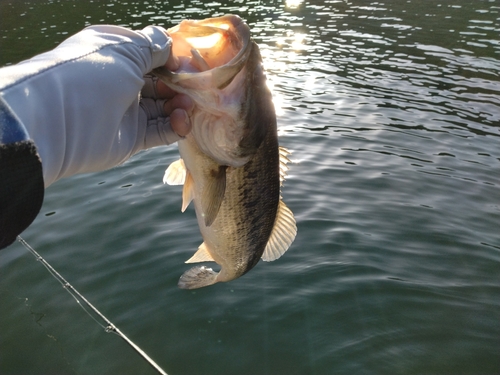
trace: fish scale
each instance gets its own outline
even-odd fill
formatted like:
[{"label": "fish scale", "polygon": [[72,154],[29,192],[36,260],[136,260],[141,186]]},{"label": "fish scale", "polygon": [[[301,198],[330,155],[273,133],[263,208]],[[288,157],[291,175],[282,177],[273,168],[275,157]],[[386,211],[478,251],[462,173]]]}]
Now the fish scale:
[{"label": "fish scale", "polygon": [[[273,131],[269,128],[268,135],[252,159],[242,167],[234,169],[227,176],[227,190],[218,216],[213,225],[229,228],[228,233],[233,232],[237,234],[227,247],[236,250],[233,252],[247,258],[246,265],[239,276],[243,275],[255,265],[261,257],[273,227],[279,200],[279,174],[278,143]],[[246,245],[246,250],[242,251],[242,245]]]}]

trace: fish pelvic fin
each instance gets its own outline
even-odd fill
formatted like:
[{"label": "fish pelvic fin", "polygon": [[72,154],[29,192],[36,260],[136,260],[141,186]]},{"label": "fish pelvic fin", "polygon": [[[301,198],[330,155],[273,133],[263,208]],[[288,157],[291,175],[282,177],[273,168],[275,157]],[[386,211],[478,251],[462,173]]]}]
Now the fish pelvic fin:
[{"label": "fish pelvic fin", "polygon": [[174,185],[182,185],[185,183],[186,175],[186,168],[183,160],[180,159],[172,163],[171,163],[165,172],[163,179],[163,184]]},{"label": "fish pelvic fin", "polygon": [[265,261],[273,261],[281,257],[288,249],[296,236],[297,230],[295,218],[291,210],[286,206],[284,202],[280,199],[274,226],[267,244],[261,258]]},{"label": "fish pelvic fin", "polygon": [[178,283],[178,287],[182,289],[195,289],[211,285],[217,282],[218,273],[214,271],[210,268],[203,266],[196,266],[186,271],[180,278]]},{"label": "fish pelvic fin", "polygon": [[196,253],[189,259],[184,263],[194,263],[211,261],[215,261],[212,256],[209,252],[207,246],[203,242],[199,247]]},{"label": "fish pelvic fin", "polygon": [[209,172],[210,176],[201,197],[201,203],[205,224],[207,227],[211,226],[217,216],[225,194],[226,184],[226,172],[227,166],[219,166],[217,170],[210,170]]},{"label": "fish pelvic fin", "polygon": [[194,197],[194,183],[191,174],[187,170],[184,163],[183,159],[180,159],[170,164],[165,173],[163,178],[163,182],[170,185],[184,185],[182,195],[182,206],[181,211],[184,212]]}]

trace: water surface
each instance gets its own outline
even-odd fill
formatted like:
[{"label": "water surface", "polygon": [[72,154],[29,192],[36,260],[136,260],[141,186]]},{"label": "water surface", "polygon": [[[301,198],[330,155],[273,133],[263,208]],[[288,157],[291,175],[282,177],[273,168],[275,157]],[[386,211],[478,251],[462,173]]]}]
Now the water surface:
[{"label": "water surface", "polygon": [[[1,0],[0,65],[15,63],[51,48],[89,24],[110,23],[139,29],[153,23],[170,27],[185,18],[202,18],[235,12],[248,21],[264,58],[277,109],[281,144],[293,151],[290,174],[283,190],[283,198],[296,215],[299,233],[290,250],[277,262],[260,264],[239,280],[194,291],[178,290],[177,279],[189,266],[184,264],[202,241],[192,208],[180,214],[181,189],[161,184],[165,167],[179,157],[175,145],[142,152],[123,165],[108,171],[61,180],[49,188],[39,217],[22,236],[115,324],[171,374],[425,374],[497,374],[500,368],[500,129],[500,6],[496,1],[386,2],[352,1],[228,1],[224,2],[54,1],[19,2]],[[16,243],[0,254],[1,277],[0,366],[1,374],[154,374],[153,370],[120,339],[103,331],[20,244]]]}]

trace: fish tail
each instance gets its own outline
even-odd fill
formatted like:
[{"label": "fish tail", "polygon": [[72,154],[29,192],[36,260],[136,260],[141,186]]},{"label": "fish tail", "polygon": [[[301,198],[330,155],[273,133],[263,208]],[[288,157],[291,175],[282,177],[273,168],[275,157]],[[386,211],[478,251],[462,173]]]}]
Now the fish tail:
[{"label": "fish tail", "polygon": [[196,266],[184,272],[184,273],[180,278],[178,283],[178,287],[182,289],[195,289],[211,285],[215,283],[217,278],[218,272],[216,272],[211,269],[204,266]]}]

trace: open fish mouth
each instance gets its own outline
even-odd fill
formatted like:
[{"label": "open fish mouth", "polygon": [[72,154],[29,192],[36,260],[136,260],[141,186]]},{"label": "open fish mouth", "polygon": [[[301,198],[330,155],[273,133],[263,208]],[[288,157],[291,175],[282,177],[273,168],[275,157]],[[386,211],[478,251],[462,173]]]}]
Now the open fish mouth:
[{"label": "open fish mouth", "polygon": [[[192,88],[216,88],[221,89],[227,86],[241,69],[248,57],[250,41],[250,30],[247,24],[238,16],[229,15],[219,18],[213,18],[199,21],[195,20],[184,20],[178,25],[167,30],[173,40],[172,53],[180,58],[180,67],[177,72],[171,72],[164,68],[158,68],[153,72],[167,75],[171,83],[183,82],[182,86],[186,87],[195,86]],[[211,70],[219,67],[217,74],[213,76],[209,73],[203,76],[198,75],[195,79],[191,73],[198,73]],[[189,82],[194,79],[198,82]]]}]

